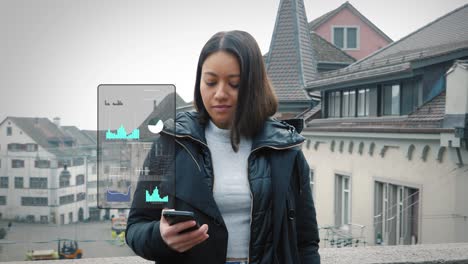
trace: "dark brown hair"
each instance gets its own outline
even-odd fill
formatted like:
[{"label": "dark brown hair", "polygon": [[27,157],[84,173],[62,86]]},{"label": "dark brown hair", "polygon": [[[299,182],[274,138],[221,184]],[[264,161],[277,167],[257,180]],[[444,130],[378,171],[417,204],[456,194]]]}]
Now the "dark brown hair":
[{"label": "dark brown hair", "polygon": [[237,152],[241,136],[252,138],[263,128],[264,123],[268,118],[276,113],[278,107],[278,103],[271,84],[267,76],[262,54],[258,45],[254,38],[247,32],[234,30],[236,31],[219,32],[212,36],[204,46],[199,57],[197,69],[194,96],[194,103],[195,107],[199,113],[201,124],[205,125],[210,118],[208,113],[204,106],[200,90],[201,75],[203,63],[208,56],[218,51],[224,51],[234,55],[237,59],[240,66],[240,83],[236,110],[230,127],[231,133],[231,143],[233,150]]}]

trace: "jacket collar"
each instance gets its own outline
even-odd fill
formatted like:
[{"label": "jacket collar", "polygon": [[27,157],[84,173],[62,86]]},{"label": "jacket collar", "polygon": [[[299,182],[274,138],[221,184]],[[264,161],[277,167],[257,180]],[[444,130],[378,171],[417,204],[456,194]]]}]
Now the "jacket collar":
[{"label": "jacket collar", "polygon": [[[299,145],[306,139],[298,133],[295,127],[283,121],[280,121],[275,118],[270,117],[266,121],[263,128],[252,140],[252,151],[265,147],[268,147],[277,149],[288,148],[295,145]],[[183,112],[177,113],[175,123],[175,129],[174,126],[173,121],[165,122],[165,127],[163,132],[178,137],[187,137],[199,142],[207,146],[205,135],[205,127],[200,123],[198,118],[199,116],[198,112],[192,111],[190,112]]]}]

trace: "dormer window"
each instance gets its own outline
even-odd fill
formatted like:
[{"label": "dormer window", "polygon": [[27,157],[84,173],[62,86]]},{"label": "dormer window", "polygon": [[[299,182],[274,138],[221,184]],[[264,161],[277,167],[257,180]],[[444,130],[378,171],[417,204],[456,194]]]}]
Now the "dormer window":
[{"label": "dormer window", "polygon": [[358,89],[358,108],[357,115],[360,116],[369,116],[370,100],[370,89]]},{"label": "dormer window", "polygon": [[[340,91],[336,91],[328,93],[328,108],[327,106],[328,113],[328,117],[360,117],[369,116],[371,104],[370,100],[371,88],[361,88],[359,89],[351,89]],[[374,88],[373,90],[374,94],[376,91]]]},{"label": "dormer window", "polygon": [[333,26],[332,29],[332,37],[333,37],[332,41],[334,45],[344,50],[351,49],[351,50],[355,49],[359,49],[359,28],[355,26]]},{"label": "dormer window", "polygon": [[386,84],[388,85],[383,85],[382,90],[382,114],[385,115],[400,115],[400,85],[398,84]]},{"label": "dormer window", "polygon": [[343,91],[343,117],[354,117],[356,112],[356,91],[354,90],[350,90],[348,91]]},{"label": "dormer window", "polygon": [[337,92],[333,92],[329,93],[328,100],[328,116],[331,117],[340,117],[341,115],[340,102],[341,92],[339,91],[335,91]]},{"label": "dormer window", "polygon": [[331,118],[373,117],[382,116],[394,116],[407,115],[415,111],[423,102],[423,88],[421,79],[415,78],[396,81],[391,83],[375,84],[337,90],[325,93],[325,99],[326,117]]}]

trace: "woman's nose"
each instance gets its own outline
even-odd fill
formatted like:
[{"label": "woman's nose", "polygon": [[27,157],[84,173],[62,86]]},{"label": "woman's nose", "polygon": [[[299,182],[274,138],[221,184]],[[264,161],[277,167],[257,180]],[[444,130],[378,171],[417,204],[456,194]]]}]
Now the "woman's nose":
[{"label": "woman's nose", "polygon": [[217,88],[215,94],[214,98],[215,97],[217,99],[222,99],[227,97],[226,87],[227,85],[223,83],[220,83]]}]

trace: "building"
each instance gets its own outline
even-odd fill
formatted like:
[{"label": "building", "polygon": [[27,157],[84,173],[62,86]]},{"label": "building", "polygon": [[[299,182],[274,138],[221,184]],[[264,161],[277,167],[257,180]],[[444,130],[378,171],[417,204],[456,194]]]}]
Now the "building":
[{"label": "building", "polygon": [[61,127],[58,118],[54,119],[54,123],[46,118],[7,117],[0,125],[0,217],[8,219],[14,219],[20,221],[66,224],[84,220],[89,217],[88,204],[86,197],[88,188],[87,183],[88,169],[93,159],[93,140],[85,134],[80,132],[76,127]]},{"label": "building", "polygon": [[321,93],[322,102],[307,114],[318,118],[309,118],[302,133],[309,139],[303,150],[312,169],[311,180],[320,225],[346,228],[355,223],[365,227],[365,237],[368,244],[383,244],[387,245],[425,243],[468,242],[468,195],[466,191],[468,184],[468,133],[468,72],[467,68],[468,50],[468,5],[464,5],[403,38],[356,62],[345,68],[324,73],[306,84],[306,91]]},{"label": "building", "polygon": [[347,1],[337,8],[311,21],[308,26],[310,31],[320,36],[329,42],[333,43],[336,47],[340,48],[348,54],[358,60],[363,58],[384,47],[391,43],[391,39],[352,5]]}]

